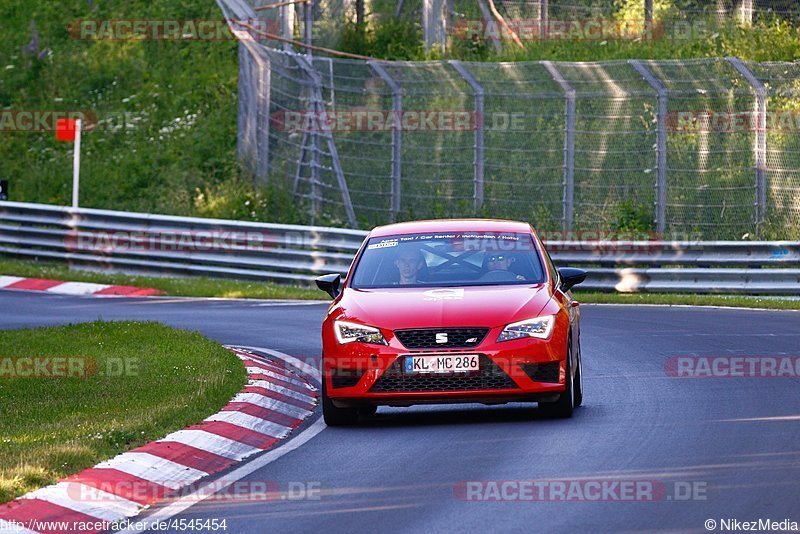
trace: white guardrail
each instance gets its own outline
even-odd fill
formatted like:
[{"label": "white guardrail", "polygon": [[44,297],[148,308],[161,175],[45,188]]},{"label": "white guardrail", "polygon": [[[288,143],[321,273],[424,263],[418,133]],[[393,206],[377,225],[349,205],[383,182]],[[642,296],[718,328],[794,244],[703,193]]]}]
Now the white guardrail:
[{"label": "white guardrail", "polygon": [[[367,232],[358,230],[183,217],[0,201],[0,254],[17,257],[64,261],[76,268],[154,275],[189,275],[260,280],[310,286],[317,275],[334,272],[345,273]],[[591,273],[581,289],[600,291],[720,293],[800,295],[800,242],[604,241],[547,241],[547,246],[557,266],[581,266]]]}]

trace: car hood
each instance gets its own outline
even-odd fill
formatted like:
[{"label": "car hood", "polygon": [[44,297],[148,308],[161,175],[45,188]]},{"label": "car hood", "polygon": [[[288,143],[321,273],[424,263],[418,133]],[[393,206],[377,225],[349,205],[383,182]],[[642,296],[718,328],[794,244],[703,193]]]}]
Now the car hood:
[{"label": "car hood", "polygon": [[478,326],[495,327],[537,316],[551,297],[545,284],[537,285],[489,286],[455,288],[398,288],[365,290],[346,288],[338,305],[345,319],[391,330],[395,329],[456,326]]}]

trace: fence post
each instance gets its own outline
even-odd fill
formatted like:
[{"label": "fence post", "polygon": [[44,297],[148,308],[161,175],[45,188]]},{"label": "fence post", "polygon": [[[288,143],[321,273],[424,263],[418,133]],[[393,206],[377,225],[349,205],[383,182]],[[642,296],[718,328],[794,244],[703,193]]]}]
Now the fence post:
[{"label": "fence post", "polygon": [[753,0],[742,0],[741,7],[741,23],[746,26],[752,25],[753,19]]},{"label": "fence post", "polygon": [[300,147],[300,151],[297,163],[293,186],[293,197],[297,197],[300,192],[300,184],[302,177],[302,170],[306,163],[306,156],[309,139],[309,135],[308,131],[304,131]]},{"label": "fence post", "polygon": [[490,27],[490,25],[495,23],[492,15],[484,0],[477,0],[478,5],[482,15],[484,33],[487,33],[493,44],[495,51],[500,52],[502,51],[502,45],[499,36],[494,32],[489,32],[485,31]]},{"label": "fence post", "polygon": [[391,77],[384,67],[378,62],[374,60],[367,62],[370,66],[379,77],[390,87],[392,94],[392,111],[395,115],[393,123],[392,138],[392,155],[391,214],[391,220],[394,221],[401,208],[401,182],[402,160],[402,132],[401,128],[402,108],[402,90],[398,82]]},{"label": "fence post", "polygon": [[271,58],[265,54],[257,59],[259,67],[259,79],[257,84],[258,92],[256,103],[257,107],[257,150],[258,154],[257,165],[257,177],[264,183],[268,183],[269,173],[269,169],[270,115],[271,93]]},{"label": "fence post", "polygon": [[644,27],[646,31],[651,31],[653,26],[653,0],[644,0],[644,4],[643,8],[644,14]]},{"label": "fence post", "polygon": [[540,0],[539,25],[539,40],[547,39],[549,36],[549,0]]},{"label": "fence post", "polygon": [[238,160],[250,170],[254,168],[252,159],[247,159],[253,157],[252,150],[248,148],[249,142],[247,135],[250,129],[246,126],[246,121],[252,120],[248,117],[248,92],[252,86],[252,82],[250,79],[250,71],[252,59],[252,52],[245,46],[244,42],[239,41],[238,48],[238,57],[239,61],[238,76],[238,86],[237,155]]},{"label": "fence post", "polygon": [[656,214],[655,219],[657,232],[663,235],[666,229],[667,169],[667,135],[666,126],[668,103],[668,92],[663,83],[655,77],[649,69],[639,60],[629,60],[631,65],[647,82],[657,93],[656,170],[655,198]]},{"label": "fence post", "polygon": [[454,68],[471,87],[474,93],[474,121],[475,126],[474,135],[474,208],[477,215],[482,208],[484,200],[484,105],[485,93],[483,88],[477,81],[469,70],[459,61],[451,59],[450,63]]},{"label": "fence post", "polygon": [[767,124],[766,107],[767,90],[765,84],[755,76],[753,72],[739,58],[730,56],[725,58],[746,80],[755,92],[754,112],[757,118],[754,143],[755,179],[756,202],[755,207],[755,220],[756,226],[766,220],[767,204],[767,180],[766,173],[767,169],[766,156],[766,128]]},{"label": "fence post", "polygon": [[442,53],[444,53],[446,48],[445,23],[444,22],[445,0],[423,0],[423,34],[426,52],[436,43],[440,44]]},{"label": "fence post", "polygon": [[[281,35],[284,39],[290,40],[294,39],[294,34],[295,8],[296,4],[292,3],[287,3],[280,7],[280,13]],[[292,50],[292,45],[285,41],[282,46],[284,50]]]},{"label": "fence post", "polygon": [[574,168],[575,136],[576,104],[576,92],[552,62],[543,60],[542,64],[561,88],[565,96],[565,126],[564,159],[563,200],[562,230],[571,232],[574,219]]},{"label": "fence post", "polygon": [[[313,12],[315,1],[313,0],[308,0],[304,5],[304,40],[305,44],[312,45],[313,43]],[[311,51],[308,48],[307,51]]]},{"label": "fence post", "polygon": [[[310,94],[310,111],[320,125],[325,123],[323,117],[326,113],[324,101],[322,97],[322,79],[314,69],[307,55],[294,54],[297,63],[311,81]],[[325,138],[332,163],[350,226],[356,228],[356,222],[354,210],[348,187],[333,138],[329,129],[325,127],[323,135]],[[320,160],[319,134],[315,131],[310,134],[312,145],[312,185],[311,202],[312,208],[316,207],[316,201],[322,198],[319,192],[321,187],[320,172],[321,167]],[[301,151],[301,161],[304,153]],[[312,211],[312,218],[316,211]]]}]

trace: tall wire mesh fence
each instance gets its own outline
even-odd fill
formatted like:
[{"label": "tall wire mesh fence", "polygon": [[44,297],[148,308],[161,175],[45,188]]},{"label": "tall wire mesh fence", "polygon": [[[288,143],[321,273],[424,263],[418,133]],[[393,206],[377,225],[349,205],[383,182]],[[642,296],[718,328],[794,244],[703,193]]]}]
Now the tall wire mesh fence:
[{"label": "tall wire mesh fence", "polygon": [[[522,40],[546,39],[666,39],[683,40],[704,38],[724,28],[775,20],[800,23],[800,4],[795,0],[495,0],[491,3],[487,0],[363,0],[365,21],[378,22],[392,17],[419,24],[425,47],[446,49],[453,41],[466,38],[494,41],[499,48],[510,41],[509,30],[519,34]],[[356,0],[315,0],[310,7],[315,44],[335,48],[339,43],[346,25],[356,21]],[[282,0],[251,0],[260,17],[272,21],[285,37],[302,37],[305,33],[305,3],[286,3]],[[272,4],[280,5],[275,9],[265,9]],[[508,25],[503,26],[497,15]],[[493,4],[496,14],[490,9]]]},{"label": "tall wire mesh fence", "polygon": [[707,239],[739,239],[746,235],[768,239],[800,239],[800,70],[800,63],[753,63],[731,58],[659,61],[473,63],[453,61],[402,62],[366,61],[313,56],[245,40],[240,43],[239,119],[239,158],[261,183],[292,191],[296,202],[307,210],[309,223],[368,228],[378,224],[418,218],[485,216],[526,220],[543,229],[567,231],[635,229]]}]

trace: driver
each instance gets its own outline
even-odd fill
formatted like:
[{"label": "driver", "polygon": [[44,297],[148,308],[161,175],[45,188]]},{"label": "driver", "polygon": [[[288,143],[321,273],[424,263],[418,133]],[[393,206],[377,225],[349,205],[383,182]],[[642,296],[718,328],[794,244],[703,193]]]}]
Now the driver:
[{"label": "driver", "polygon": [[[491,253],[487,255],[487,268],[489,272],[494,271],[509,271],[511,265],[515,260],[515,258],[506,253]],[[517,280],[524,280],[525,278],[521,275],[515,275]]]},{"label": "driver", "polygon": [[423,255],[419,249],[415,247],[409,247],[399,251],[394,263],[398,270],[400,275],[400,279],[398,283],[401,285],[414,284],[418,282],[418,275],[421,269],[425,267],[426,263]]}]

